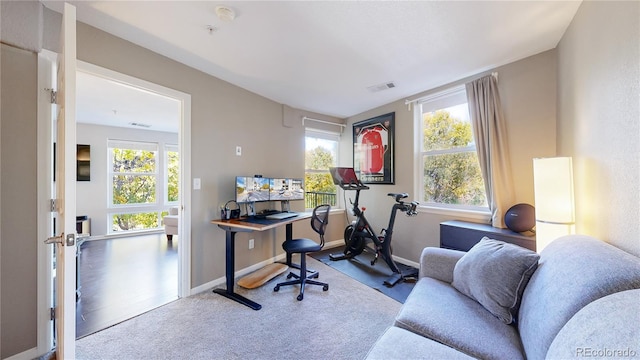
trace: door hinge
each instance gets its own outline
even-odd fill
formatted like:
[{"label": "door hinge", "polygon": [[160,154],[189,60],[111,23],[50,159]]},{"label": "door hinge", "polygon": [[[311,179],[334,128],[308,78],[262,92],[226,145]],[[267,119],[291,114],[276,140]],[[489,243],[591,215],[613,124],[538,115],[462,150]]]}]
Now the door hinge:
[{"label": "door hinge", "polygon": [[50,212],[56,212],[58,208],[58,204],[57,199],[50,199],[49,202],[50,202],[49,206]]},{"label": "door hinge", "polygon": [[49,92],[50,94],[50,103],[52,104],[56,104],[57,102],[57,91],[51,88],[45,88],[44,90]]},{"label": "door hinge", "polygon": [[51,307],[53,308],[50,308],[50,320],[55,320],[55,316],[56,312],[55,308]]}]

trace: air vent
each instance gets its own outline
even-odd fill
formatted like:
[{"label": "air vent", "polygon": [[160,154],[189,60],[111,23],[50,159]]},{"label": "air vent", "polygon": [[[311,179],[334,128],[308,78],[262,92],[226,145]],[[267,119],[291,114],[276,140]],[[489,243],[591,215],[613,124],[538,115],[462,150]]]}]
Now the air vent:
[{"label": "air vent", "polygon": [[148,124],[134,122],[130,122],[129,125],[138,127],[149,128],[152,126]]},{"label": "air vent", "polygon": [[395,87],[395,84],[392,82],[386,82],[384,83],[372,86],[367,87],[367,89],[371,92],[377,92],[393,88]]}]

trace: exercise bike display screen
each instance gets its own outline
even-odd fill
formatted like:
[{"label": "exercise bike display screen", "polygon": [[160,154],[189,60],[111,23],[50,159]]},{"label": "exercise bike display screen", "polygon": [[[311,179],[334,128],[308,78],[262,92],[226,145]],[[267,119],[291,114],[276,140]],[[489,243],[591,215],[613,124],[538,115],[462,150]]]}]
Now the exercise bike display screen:
[{"label": "exercise bike display screen", "polygon": [[331,167],[329,169],[335,185],[350,184],[358,184],[359,182],[353,167]]}]

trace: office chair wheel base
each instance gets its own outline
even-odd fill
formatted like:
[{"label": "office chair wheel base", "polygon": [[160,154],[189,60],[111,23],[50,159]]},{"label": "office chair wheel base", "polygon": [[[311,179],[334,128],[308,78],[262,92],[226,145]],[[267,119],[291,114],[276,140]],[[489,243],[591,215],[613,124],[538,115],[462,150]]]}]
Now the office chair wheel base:
[{"label": "office chair wheel base", "polygon": [[297,297],[298,302],[299,301],[302,301],[303,299],[303,294],[299,294]]},{"label": "office chair wheel base", "polygon": [[327,291],[329,287],[328,285],[324,285],[323,287],[323,291]]},{"label": "office chair wheel base", "polygon": [[275,291],[273,292],[278,292],[280,288],[280,286],[278,285],[276,286],[275,286],[273,290]]}]

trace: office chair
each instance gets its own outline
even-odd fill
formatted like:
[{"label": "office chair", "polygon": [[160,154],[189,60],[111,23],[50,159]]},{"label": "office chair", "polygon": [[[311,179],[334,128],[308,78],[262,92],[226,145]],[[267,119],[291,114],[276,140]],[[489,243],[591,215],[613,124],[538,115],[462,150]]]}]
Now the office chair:
[{"label": "office chair", "polygon": [[319,276],[317,271],[307,276],[306,259],[307,252],[316,252],[321,250],[325,243],[324,238],[325,230],[328,222],[331,205],[318,205],[313,211],[311,221],[311,228],[320,235],[320,244],[310,239],[304,238],[287,240],[282,245],[287,254],[288,259],[294,253],[299,253],[301,258],[300,263],[300,271],[299,275],[291,272],[287,275],[287,279],[295,278],[296,279],[276,284],[274,288],[275,292],[279,291],[280,287],[289,285],[300,284],[300,292],[296,299],[299,301],[303,300],[305,285],[310,284],[323,286],[323,291],[327,291],[330,285],[311,279]]}]

